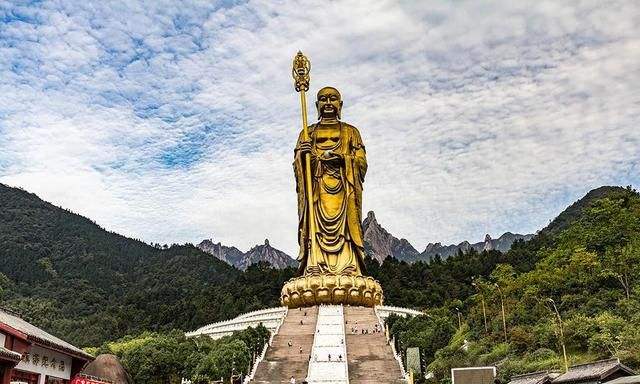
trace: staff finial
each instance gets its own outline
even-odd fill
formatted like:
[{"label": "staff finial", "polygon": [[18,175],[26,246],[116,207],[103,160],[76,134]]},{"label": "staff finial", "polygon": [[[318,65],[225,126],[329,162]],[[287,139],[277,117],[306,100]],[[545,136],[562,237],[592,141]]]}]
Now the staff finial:
[{"label": "staff finial", "polygon": [[299,50],[294,58],[293,63],[292,75],[295,82],[295,90],[298,92],[302,91],[305,92],[309,90],[311,64],[307,57]]}]

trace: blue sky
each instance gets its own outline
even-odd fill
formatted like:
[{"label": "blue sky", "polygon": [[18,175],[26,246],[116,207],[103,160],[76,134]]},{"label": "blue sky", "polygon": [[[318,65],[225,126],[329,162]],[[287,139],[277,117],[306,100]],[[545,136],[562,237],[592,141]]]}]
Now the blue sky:
[{"label": "blue sky", "polygon": [[365,184],[364,210],[375,210],[379,221],[393,234],[407,238],[420,251],[430,242],[456,243],[466,239],[480,241],[485,233],[534,232],[590,189],[607,184],[640,186],[640,3],[625,1],[536,2],[430,1],[302,1],[85,2],[62,1],[0,2],[0,182],[30,190],[44,199],[91,218],[108,229],[150,242],[196,242],[207,237],[246,249],[268,237],[273,245],[294,255],[296,248],[296,211],[291,152],[300,126],[298,97],[290,79],[291,59],[300,48],[312,59],[312,92],[325,85],[338,86],[345,100],[344,119],[360,128],[368,152],[369,170]]}]

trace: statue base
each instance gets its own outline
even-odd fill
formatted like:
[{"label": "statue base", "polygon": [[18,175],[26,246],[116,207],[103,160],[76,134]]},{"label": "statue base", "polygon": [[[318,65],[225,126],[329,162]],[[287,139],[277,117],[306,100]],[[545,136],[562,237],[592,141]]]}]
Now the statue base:
[{"label": "statue base", "polygon": [[291,279],[283,285],[281,296],[281,304],[289,308],[307,307],[324,304],[340,304],[371,307],[383,304],[383,292],[380,283],[371,277],[359,275],[355,276],[327,274],[319,274],[315,275],[307,275]]}]

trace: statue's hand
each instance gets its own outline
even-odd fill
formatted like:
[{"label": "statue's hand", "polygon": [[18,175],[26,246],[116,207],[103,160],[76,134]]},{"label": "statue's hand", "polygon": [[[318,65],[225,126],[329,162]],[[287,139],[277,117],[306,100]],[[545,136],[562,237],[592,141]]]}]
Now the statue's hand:
[{"label": "statue's hand", "polygon": [[297,149],[303,156],[308,153],[311,153],[312,149],[312,145],[311,141],[302,141],[299,145]]},{"label": "statue's hand", "polygon": [[344,157],[339,153],[335,152],[331,150],[327,150],[322,153],[322,158],[325,160],[340,160]]}]

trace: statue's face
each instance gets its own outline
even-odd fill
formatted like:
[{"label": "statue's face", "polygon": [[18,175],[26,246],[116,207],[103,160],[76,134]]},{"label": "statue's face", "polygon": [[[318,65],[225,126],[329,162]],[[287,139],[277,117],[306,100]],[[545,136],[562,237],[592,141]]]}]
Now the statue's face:
[{"label": "statue's face", "polygon": [[316,108],[317,106],[318,116],[321,118],[340,118],[341,109],[343,104],[340,93],[334,88],[329,87],[325,87],[320,90],[317,95]]}]

